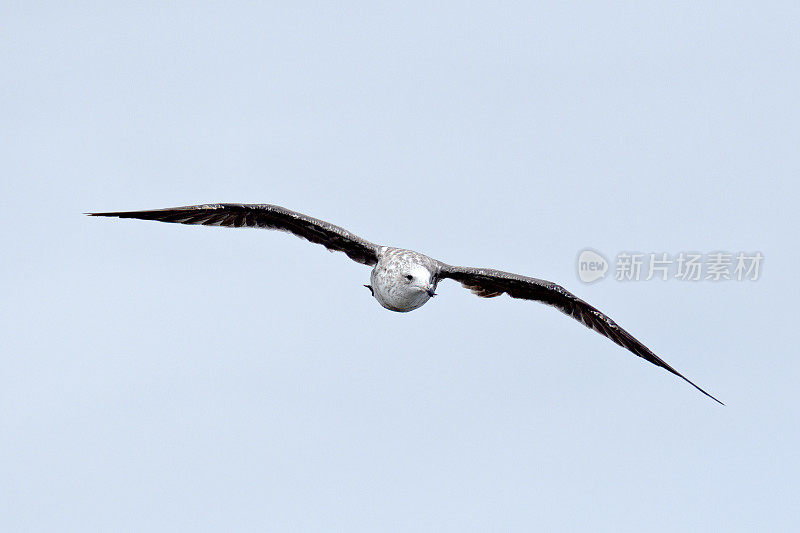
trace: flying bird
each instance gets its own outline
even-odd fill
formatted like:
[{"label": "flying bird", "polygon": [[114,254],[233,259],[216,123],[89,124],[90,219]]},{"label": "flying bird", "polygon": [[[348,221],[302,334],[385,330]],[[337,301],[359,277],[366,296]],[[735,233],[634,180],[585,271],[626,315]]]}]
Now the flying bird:
[{"label": "flying bird", "polygon": [[492,298],[505,293],[513,298],[537,301],[552,306],[647,361],[676,375],[716,402],[722,403],[676,370],[602,312],[557,284],[549,281],[491,269],[453,266],[411,250],[374,244],[338,226],[276,205],[260,204],[234,204],[227,203],[188,206],[151,210],[119,212],[86,213],[90,216],[129,218],[175,223],[214,226],[265,228],[289,232],[313,243],[321,244],[331,251],[343,252],[354,261],[373,267],[367,287],[373,296],[384,308],[398,312],[409,312],[422,306],[434,296],[438,281],[452,278],[481,298]]}]

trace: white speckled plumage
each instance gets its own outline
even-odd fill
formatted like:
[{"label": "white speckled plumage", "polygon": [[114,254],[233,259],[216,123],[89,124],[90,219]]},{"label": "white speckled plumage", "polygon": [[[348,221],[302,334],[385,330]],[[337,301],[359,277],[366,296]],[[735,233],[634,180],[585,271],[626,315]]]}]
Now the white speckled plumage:
[{"label": "white speckled plumage", "polygon": [[390,310],[400,312],[407,312],[415,309],[426,303],[434,294],[440,270],[440,263],[429,257],[414,251],[389,247],[380,247],[378,254],[378,262],[373,269],[371,275],[371,287],[374,296],[383,307]]}]

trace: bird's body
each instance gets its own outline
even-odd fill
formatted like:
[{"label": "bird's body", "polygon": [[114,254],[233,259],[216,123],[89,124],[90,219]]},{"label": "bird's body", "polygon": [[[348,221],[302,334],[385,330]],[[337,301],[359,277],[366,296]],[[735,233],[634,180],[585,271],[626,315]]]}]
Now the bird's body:
[{"label": "bird's body", "polygon": [[107,216],[189,224],[263,228],[287,231],[314,243],[321,244],[332,251],[341,251],[355,261],[373,267],[368,287],[375,298],[384,308],[398,312],[407,312],[421,307],[432,297],[439,281],[448,278],[459,282],[478,296],[485,298],[495,297],[505,293],[514,298],[538,301],[553,306],[638,356],[678,376],[717,402],[722,403],[673,368],[606,315],[557,284],[543,280],[491,269],[452,266],[412,250],[376,245],[340,227],[279,206],[264,204],[208,204],[144,211],[90,213],[91,216]]},{"label": "bird's body", "polygon": [[439,262],[415,251],[388,247],[380,247],[378,254],[378,261],[372,270],[370,287],[374,296],[383,307],[390,310],[400,312],[409,312],[422,306],[433,296],[438,281],[437,277],[441,269]]}]

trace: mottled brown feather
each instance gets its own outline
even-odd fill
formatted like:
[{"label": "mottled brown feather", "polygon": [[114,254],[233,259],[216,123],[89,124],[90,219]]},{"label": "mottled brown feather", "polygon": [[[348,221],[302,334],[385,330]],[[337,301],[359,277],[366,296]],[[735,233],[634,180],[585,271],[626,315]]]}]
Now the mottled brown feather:
[{"label": "mottled brown feather", "polygon": [[230,227],[242,227],[265,228],[286,231],[314,243],[321,244],[330,250],[343,252],[354,261],[371,266],[378,262],[378,246],[337,226],[279,206],[264,204],[209,204],[140,211],[88,213],[92,216],[98,216],[141,219],[183,224],[216,225]]},{"label": "mottled brown feather", "polygon": [[559,285],[548,281],[491,269],[460,267],[442,264],[439,278],[444,279],[449,278],[459,282],[478,296],[486,298],[493,297],[505,293],[514,298],[538,301],[554,307],[604,336],[638,356],[662,368],[683,379],[701,392],[719,403],[722,403],[676,370],[606,315]]}]

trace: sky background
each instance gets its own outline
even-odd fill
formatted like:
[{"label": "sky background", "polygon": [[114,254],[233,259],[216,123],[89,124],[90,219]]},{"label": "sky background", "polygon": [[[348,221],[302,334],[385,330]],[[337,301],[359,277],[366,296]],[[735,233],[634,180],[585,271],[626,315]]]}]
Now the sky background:
[{"label": "sky background", "polygon": [[[788,531],[800,528],[800,405],[797,324],[800,12],[797,2],[719,3],[462,3],[73,3],[3,2],[0,6],[0,197],[2,202],[0,344],[0,527],[3,531],[132,530],[412,531],[581,530],[606,531]],[[722,408],[681,380],[633,355],[549,307],[508,298],[478,299],[451,281],[439,285],[439,297],[411,314],[388,313],[365,290],[370,269],[287,234],[84,217],[83,212],[156,208],[210,202],[274,203],[333,222],[377,243],[412,248],[450,263],[498,268],[556,281],[608,314],[679,370],[728,404]],[[766,257],[756,282],[579,282],[574,261],[587,246],[602,252],[760,251]]]}]

